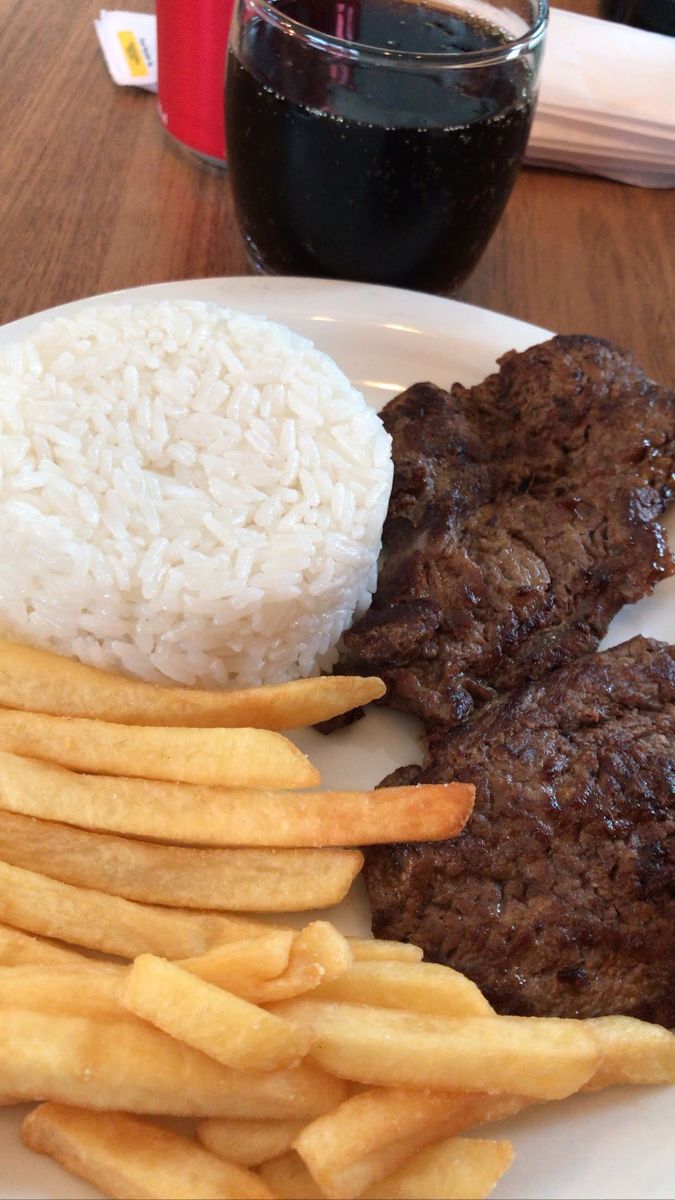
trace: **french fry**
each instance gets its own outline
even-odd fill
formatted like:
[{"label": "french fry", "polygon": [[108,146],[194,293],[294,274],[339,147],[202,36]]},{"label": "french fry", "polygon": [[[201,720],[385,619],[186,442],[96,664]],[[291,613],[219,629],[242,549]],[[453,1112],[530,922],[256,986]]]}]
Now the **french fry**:
[{"label": "french fry", "polygon": [[[203,955],[180,961],[178,965],[195,976],[246,1000],[256,1002],[269,985],[282,984],[272,994],[277,997],[298,995],[310,989],[328,964],[321,966],[321,954],[326,960],[327,950],[317,944],[316,925],[325,926],[324,922],[318,922],[297,933],[291,930],[272,930],[265,936],[224,944]],[[66,1014],[95,1016],[122,1019],[127,1013],[118,999],[128,973],[127,966],[93,959],[74,953],[60,960],[43,963],[29,960],[0,967],[0,1004]],[[295,941],[297,958],[289,973],[289,959]]]},{"label": "french fry", "polygon": [[330,906],[342,900],[362,866],[364,857],[356,850],[328,849],[223,849],[170,846],[100,833],[0,810],[0,860],[74,884],[134,900],[173,907],[239,910],[253,912],[290,912]]},{"label": "french fry", "polygon": [[36,964],[76,964],[83,961],[83,957],[78,951],[51,942],[5,925],[0,925],[0,966],[11,966]]},{"label": "french fry", "polygon": [[609,1016],[589,1019],[583,1023],[596,1039],[602,1055],[601,1061],[595,1073],[583,1087],[583,1091],[594,1091],[617,1085],[654,1085],[675,1083],[675,1034],[660,1026],[624,1016]]},{"label": "french fry", "polygon": [[276,1070],[291,1066],[305,1056],[313,1039],[310,1033],[194,975],[175,964],[151,955],[141,955],[135,961],[124,982],[119,996],[124,1007],[180,1041],[184,1042],[226,1066],[244,1070]]},{"label": "french fry", "polygon": [[[253,1004],[301,995],[313,989],[322,978],[331,978],[349,965],[352,960],[346,940],[328,922],[315,922],[297,933],[291,930],[271,930],[267,935],[219,946],[203,955],[179,961],[176,965],[201,980]],[[0,966],[0,1004],[66,1014],[122,1019],[127,1012],[119,999],[128,974],[126,965],[105,962],[74,954],[62,960],[44,963],[28,962],[21,965]]]},{"label": "french fry", "polygon": [[[228,936],[238,936],[236,940],[217,945],[202,954],[179,960],[179,965],[201,978],[255,1003],[261,1003],[294,997],[316,988],[322,981],[336,978],[352,964],[351,947],[355,939],[346,938],[330,923],[323,921],[312,922],[299,931],[234,918]],[[21,965],[66,966],[70,968],[84,968],[89,975],[98,963],[77,950],[58,945],[11,927],[0,925],[0,967]],[[108,972],[115,968],[103,963]]]},{"label": "french fry", "polygon": [[0,920],[32,933],[64,939],[71,943],[131,959],[142,953],[149,952],[176,959],[201,954],[216,944],[269,933],[271,927],[233,915],[206,913],[144,905],[91,889],[76,887],[0,861]]},{"label": "french fry", "polygon": [[488,1196],[513,1160],[513,1150],[509,1141],[493,1141],[453,1138],[425,1149],[416,1157],[387,1178],[364,1193],[366,1200],[465,1200],[469,1197],[478,1200]]},{"label": "french fry", "polygon": [[94,961],[90,966],[50,965],[37,965],[0,967],[0,1005],[61,1014],[123,1020],[127,1015],[118,998],[125,968]]},{"label": "french fry", "polygon": [[[224,944],[203,955],[179,961],[177,965],[201,979],[251,1002],[258,1003],[269,995],[274,999],[291,997],[311,990],[319,979],[332,976],[349,963],[350,959],[341,960],[340,953],[346,940],[326,922],[315,922],[299,932],[273,929],[263,936]],[[119,995],[127,974],[127,966],[89,958],[82,954],[67,952],[63,959],[40,962],[34,956],[17,960],[13,954],[9,966],[0,965],[0,1004],[80,1015],[123,1017],[127,1011],[119,1004]],[[29,942],[38,940],[19,934]]]},{"label": "french fry", "polygon": [[236,1200],[273,1200],[270,1190],[259,1177],[236,1164],[223,1162],[194,1142],[172,1131],[128,1115],[116,1112],[93,1112],[56,1103],[44,1103],[24,1119],[21,1134],[24,1144],[33,1150],[50,1156],[67,1170],[91,1183],[110,1197],[128,1200],[129,1195],[141,1200],[211,1200],[215,1196],[226,1196]]},{"label": "french fry", "polygon": [[182,782],[208,786],[302,788],[319,784],[320,775],[302,752],[280,733],[257,729],[237,728],[196,729],[121,725],[98,720],[2,710],[0,714],[0,749],[23,757],[54,763],[77,772]]},{"label": "french fry", "polygon": [[322,1192],[302,1161],[293,1150],[279,1157],[261,1164],[259,1173],[274,1195],[281,1200],[324,1200]]},{"label": "french fry", "polygon": [[179,965],[202,979],[248,999],[258,1001],[258,993],[270,981],[274,981],[288,970],[293,943],[300,935],[293,930],[271,929],[257,938],[248,938],[219,945],[199,956],[180,960]]},{"label": "french fry", "polygon": [[[352,1164],[344,1172],[332,1177],[321,1171],[321,1181],[327,1179],[333,1190],[325,1191],[322,1181],[320,1185],[326,1197],[345,1194],[352,1200],[362,1196],[371,1187],[387,1178],[413,1159],[423,1150],[442,1139],[444,1131],[441,1123],[431,1124],[422,1132],[404,1137],[373,1152],[364,1159]],[[355,1190],[344,1191],[344,1178],[353,1178]],[[320,1183],[319,1177],[313,1176]]]},{"label": "french fry", "polygon": [[298,933],[291,949],[287,970],[277,978],[262,982],[255,993],[257,1003],[265,1004],[297,996],[315,989],[320,983],[338,978],[352,965],[353,958],[348,940],[329,922],[317,921],[310,924]]},{"label": "french fry", "polygon": [[367,1084],[495,1093],[508,1092],[546,1099],[562,1098],[578,1090],[592,1076],[601,1058],[594,1036],[578,1021],[551,1018],[485,1017],[446,1018],[383,1008],[325,1002],[304,998],[277,1003],[272,1010],[310,1031],[316,1039],[311,1051],[312,1059],[337,1076]]},{"label": "french fry", "polygon": [[350,937],[349,940],[355,962],[384,961],[395,961],[417,963],[423,960],[423,952],[421,948],[410,943],[372,938],[364,938]]},{"label": "french fry", "polygon": [[414,1011],[443,1016],[492,1016],[494,1011],[475,984],[465,976],[450,968],[431,963],[409,963],[392,961],[356,963],[336,979],[318,986],[312,999],[340,1001]]},{"label": "french fry", "polygon": [[518,1096],[423,1091],[408,1089],[377,1088],[349,1098],[334,1110],[306,1125],[295,1139],[294,1146],[326,1196],[334,1200],[353,1200],[387,1177],[433,1142],[456,1135],[477,1126],[513,1115],[533,1102]]},{"label": "french fry", "polygon": [[0,640],[0,705],[10,708],[55,715],[94,718],[121,724],[194,727],[239,726],[280,730],[312,725],[349,711],[384,695],[385,686],[379,678],[371,677],[331,676],[299,680],[285,684],[226,691],[206,691],[158,686],[100,670],[44,650]]},{"label": "french fry", "polygon": [[303,1121],[281,1120],[261,1121],[229,1120],[220,1118],[203,1121],[196,1129],[196,1137],[206,1149],[219,1157],[247,1166],[255,1166],[286,1153],[304,1126]]},{"label": "french fry", "polygon": [[[474,793],[471,785],[449,784],[382,789],[371,792],[305,792],[205,787],[146,779],[84,774],[0,751],[0,809],[83,827],[170,842],[181,842],[196,845],[304,847],[361,845],[394,840],[421,840],[451,837],[459,832],[470,815]],[[276,787],[287,786],[279,778]]]},{"label": "french fry", "polygon": [[345,1085],[306,1061],[287,1070],[272,1072],[232,1070],[134,1017],[116,1021],[40,1012],[1,1006],[0,1011],[0,1093],[15,1096],[20,1103],[36,1099],[49,1099],[86,1108],[199,1118],[218,1116],[250,1119],[309,1119],[331,1109],[345,1098]]}]

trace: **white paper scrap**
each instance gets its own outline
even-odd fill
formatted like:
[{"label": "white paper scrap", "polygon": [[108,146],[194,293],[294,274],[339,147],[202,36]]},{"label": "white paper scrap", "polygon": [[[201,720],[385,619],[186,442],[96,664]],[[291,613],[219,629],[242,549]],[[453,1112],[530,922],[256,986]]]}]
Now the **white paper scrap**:
[{"label": "white paper scrap", "polygon": [[101,10],[98,18],[94,22],[97,36],[110,74],[115,83],[122,86],[133,86],[152,91],[157,91],[157,46],[156,19],[154,15],[133,12]]}]

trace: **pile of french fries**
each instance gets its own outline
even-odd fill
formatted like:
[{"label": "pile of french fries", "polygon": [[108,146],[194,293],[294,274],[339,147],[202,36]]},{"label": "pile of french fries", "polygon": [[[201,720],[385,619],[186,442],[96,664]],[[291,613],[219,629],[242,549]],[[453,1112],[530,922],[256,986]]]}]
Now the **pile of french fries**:
[{"label": "pile of french fries", "polygon": [[[312,764],[278,731],[327,718],[382,694],[378,680],[330,679],[224,694],[168,690],[116,678],[44,653],[0,644],[0,823],[0,1104],[42,1101],[23,1121],[23,1141],[114,1198],[176,1200],[320,1197],[425,1200],[487,1196],[513,1159],[509,1141],[460,1136],[533,1105],[616,1084],[675,1082],[675,1035],[623,1016],[581,1021],[497,1016],[472,982],[449,968],[421,962],[421,951],[411,945],[345,937],[327,920],[292,929],[250,914],[300,911],[340,901],[361,866],[360,844],[454,836],[471,814],[472,790],[463,785],[389,789],[372,793],[306,791],[320,783]],[[161,1123],[167,1116],[193,1119],[189,1136]]]},{"label": "pile of french fries", "polygon": [[[182,957],[198,954],[247,928],[231,912],[280,913],[326,908],[342,901],[364,861],[358,846],[385,841],[438,839],[459,833],[471,812],[474,790],[462,784],[394,788],[373,792],[318,791],[319,773],[309,760],[280,730],[321,722],[383,695],[384,686],[378,678],[324,677],[242,691],[204,692],[159,687],[112,675],[37,649],[0,641],[0,777],[0,920],[30,931],[126,958],[146,951]],[[143,929],[132,940],[130,928]]]}]

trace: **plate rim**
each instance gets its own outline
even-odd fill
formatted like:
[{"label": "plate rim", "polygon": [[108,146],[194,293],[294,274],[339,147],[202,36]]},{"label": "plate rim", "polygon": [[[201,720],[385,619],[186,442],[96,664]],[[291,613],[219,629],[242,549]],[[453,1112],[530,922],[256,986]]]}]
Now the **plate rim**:
[{"label": "plate rim", "polygon": [[[259,292],[262,297],[269,292],[271,303],[278,303],[284,293],[296,300],[313,295],[337,299],[341,293],[352,294],[383,306],[393,314],[398,306],[406,310],[413,308],[419,310],[421,319],[441,324],[452,314],[473,317],[482,333],[492,332],[492,327],[498,333],[531,334],[537,338],[554,336],[552,331],[516,317],[450,297],[384,285],[310,277],[260,275],[208,276],[135,285],[81,297],[29,313],[0,325],[0,345],[13,340],[16,334],[32,328],[42,321],[59,317],[88,305],[131,302],[136,298],[149,300],[170,291],[168,298],[180,299],[179,292],[229,290]],[[381,327],[389,323],[367,318],[361,324]],[[422,332],[429,336],[429,328],[415,330],[411,326],[408,332]],[[444,329],[432,331],[442,336]],[[186,299],[199,299],[196,295]],[[303,316],[313,316],[304,311]]]}]

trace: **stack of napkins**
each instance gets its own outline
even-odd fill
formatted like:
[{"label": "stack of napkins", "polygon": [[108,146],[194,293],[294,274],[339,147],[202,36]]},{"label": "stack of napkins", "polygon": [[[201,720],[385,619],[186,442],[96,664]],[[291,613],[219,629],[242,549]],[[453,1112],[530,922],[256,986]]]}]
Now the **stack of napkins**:
[{"label": "stack of napkins", "polygon": [[641,186],[666,188],[675,186],[675,38],[648,32],[552,8],[540,83],[540,93],[525,161],[529,163],[582,171]]}]

